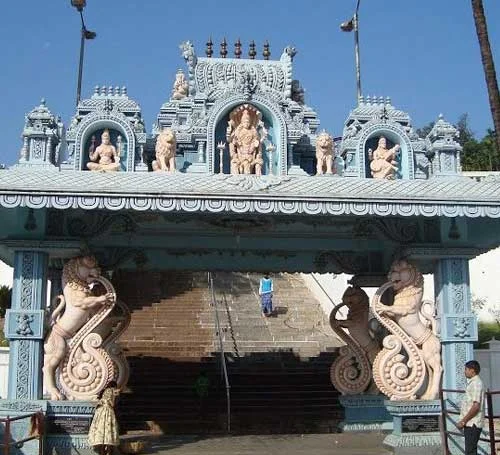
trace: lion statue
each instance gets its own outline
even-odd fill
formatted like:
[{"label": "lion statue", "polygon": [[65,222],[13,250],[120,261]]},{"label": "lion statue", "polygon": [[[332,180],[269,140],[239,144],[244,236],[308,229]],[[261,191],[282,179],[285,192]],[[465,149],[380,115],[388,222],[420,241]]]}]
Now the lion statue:
[{"label": "lion statue", "polygon": [[[342,296],[342,302],[333,309],[330,315],[330,324],[333,330],[346,344],[339,350],[339,355],[330,368],[331,381],[337,390],[344,394],[379,393],[376,385],[372,380],[372,371],[371,364],[380,350],[380,344],[374,333],[370,323],[369,306],[369,299],[365,291],[357,286],[349,286]],[[336,315],[342,307],[349,309],[345,319],[337,319]],[[347,333],[342,329],[349,329]]]},{"label": "lion statue", "polygon": [[317,162],[316,175],[333,174],[334,145],[332,136],[330,136],[327,132],[323,131],[316,139],[316,158]]},{"label": "lion statue", "polygon": [[90,256],[72,258],[64,266],[62,276],[62,283],[63,295],[56,297],[61,301],[51,316],[53,325],[44,345],[45,356],[43,370],[44,384],[52,400],[60,400],[64,398],[56,386],[55,372],[66,355],[68,347],[68,340],[72,339],[82,327],[97,310],[106,305],[114,303],[115,295],[111,293],[93,297],[91,286],[101,275],[96,259]]},{"label": "lion statue", "polygon": [[153,170],[158,171],[175,172],[176,170],[175,162],[176,150],[176,137],[174,132],[171,128],[167,128],[162,130],[157,139],[155,150],[156,159],[152,163]]},{"label": "lion statue", "polygon": [[[372,306],[377,319],[394,335],[388,335],[384,340],[384,347],[375,360],[374,371],[379,377],[379,388],[393,399],[414,399],[417,393],[424,383],[427,374],[427,386],[420,398],[430,400],[438,398],[440,378],[442,373],[440,341],[433,330],[434,315],[424,310],[422,301],[423,293],[423,277],[421,273],[416,267],[405,260],[397,260],[392,264],[388,277],[389,281],[379,289],[373,299]],[[390,373],[398,369],[393,365],[401,358],[401,346],[407,351],[409,357],[407,369],[411,363],[412,371],[407,378],[398,377],[394,381]],[[385,291],[392,287],[394,294],[393,306],[384,305],[380,302],[380,298]],[[397,384],[396,390],[391,389]],[[385,373],[389,375],[386,379]]]}]

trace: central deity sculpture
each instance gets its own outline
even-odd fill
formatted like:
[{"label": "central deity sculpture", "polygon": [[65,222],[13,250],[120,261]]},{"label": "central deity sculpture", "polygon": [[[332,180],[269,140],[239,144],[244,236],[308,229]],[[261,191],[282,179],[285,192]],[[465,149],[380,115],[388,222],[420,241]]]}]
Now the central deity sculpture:
[{"label": "central deity sculpture", "polygon": [[393,147],[387,150],[387,142],[385,137],[381,136],[378,141],[378,145],[376,151],[368,150],[368,156],[371,161],[370,166],[372,177],[379,179],[387,179],[391,180],[395,178],[395,174],[398,170],[396,158],[400,148],[399,144],[397,144]]},{"label": "central deity sculpture", "polygon": [[105,129],[101,136],[101,144],[95,148],[95,136],[92,136],[91,145],[89,151],[89,156],[90,162],[87,163],[87,168],[93,171],[110,172],[119,170],[120,166],[120,152],[111,142],[109,130]]},{"label": "central deity sculpture", "polygon": [[[404,260],[399,260],[394,262],[388,275],[389,281],[378,289],[372,301],[372,308],[376,317],[391,333],[384,338],[383,343],[384,347],[374,360],[373,369],[374,380],[381,391],[392,400],[412,400],[418,398],[430,400],[437,399],[442,371],[440,342],[435,332],[434,303],[422,301],[423,291],[423,277],[420,271],[413,265]],[[394,292],[394,301],[392,305],[382,304],[380,300],[382,296],[391,287]],[[427,379],[425,390],[421,391]],[[402,352],[406,352],[406,359]]]},{"label": "central deity sculpture", "polygon": [[231,165],[231,174],[249,174],[262,175],[262,168],[264,163],[262,155],[262,143],[267,135],[267,131],[264,126],[261,112],[251,105],[245,104],[233,110],[230,114],[230,119],[228,123],[227,134],[229,146]]},{"label": "central deity sculpture", "polygon": [[[115,317],[112,326],[105,330],[101,330],[103,321],[107,318],[117,303],[115,291],[110,282],[102,276],[95,258],[89,256],[73,258],[66,263],[63,269],[62,280],[63,295],[58,296],[60,303],[51,315],[52,327],[44,346],[45,353],[43,371],[45,386],[52,400],[61,400],[65,396],[70,399],[94,399],[111,379],[123,384],[128,378],[128,365],[113,341],[129,326],[130,314],[120,317]],[[94,287],[102,290],[97,296]],[[60,385],[61,391],[56,384]]]}]

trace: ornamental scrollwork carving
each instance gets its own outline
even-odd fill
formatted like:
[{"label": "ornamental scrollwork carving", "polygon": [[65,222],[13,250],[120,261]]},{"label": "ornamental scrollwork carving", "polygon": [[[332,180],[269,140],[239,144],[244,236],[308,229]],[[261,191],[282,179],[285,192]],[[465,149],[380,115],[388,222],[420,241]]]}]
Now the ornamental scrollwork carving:
[{"label": "ornamental scrollwork carving", "polygon": [[[333,331],[347,344],[339,349],[339,356],[332,364],[330,370],[330,377],[333,385],[341,393],[347,395],[367,393],[377,393],[378,389],[372,379],[372,363],[380,349],[380,345],[370,325],[369,310],[369,299],[366,293],[359,287],[348,287],[342,296],[342,303],[335,306],[330,315],[330,324]],[[349,310],[346,319],[337,319],[338,312],[345,307]]]},{"label": "ornamental scrollwork carving", "polygon": [[[439,340],[435,333],[434,304],[422,301],[423,291],[423,276],[417,268],[405,260],[399,260],[394,262],[388,275],[389,281],[378,289],[372,301],[372,309],[375,316],[390,333],[383,339],[383,348],[375,359],[373,366],[374,379],[380,390],[392,400],[437,399],[440,379],[442,374],[441,357],[441,348]],[[391,287],[394,292],[394,300],[391,306],[381,303],[382,296]],[[425,383],[427,383],[425,390],[421,391]]]},{"label": "ornamental scrollwork carving", "polygon": [[124,359],[113,360],[121,355],[115,344],[115,340],[125,330],[131,315],[122,309],[122,315],[107,320],[117,304],[116,292],[110,282],[102,276],[94,258],[89,256],[72,258],[64,267],[62,279],[63,295],[58,296],[59,304],[51,316],[53,325],[45,344],[45,354],[43,371],[45,386],[52,400],[60,400],[66,398],[76,400],[93,400],[111,379],[117,380],[122,387],[128,378],[128,368]]}]

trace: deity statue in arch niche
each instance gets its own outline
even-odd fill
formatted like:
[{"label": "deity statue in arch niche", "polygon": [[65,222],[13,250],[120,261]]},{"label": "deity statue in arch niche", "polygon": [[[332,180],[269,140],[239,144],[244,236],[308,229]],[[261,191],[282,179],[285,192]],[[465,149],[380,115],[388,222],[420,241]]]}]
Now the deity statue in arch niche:
[{"label": "deity statue in arch niche", "polygon": [[226,136],[229,144],[230,160],[230,168],[231,174],[249,174],[262,175],[262,171],[264,163],[262,150],[264,141],[268,134],[267,130],[262,119],[262,113],[252,105],[244,104],[236,108],[230,113]]},{"label": "deity statue in arch niche", "polygon": [[116,148],[111,142],[111,136],[109,130],[105,129],[101,135],[101,143],[96,146],[96,135],[92,136],[88,154],[89,152],[89,161],[87,164],[87,168],[92,171],[109,172],[120,171],[121,136],[118,135]]},{"label": "deity statue in arch niche", "polygon": [[380,136],[378,140],[378,145],[374,152],[373,150],[368,148],[368,157],[370,161],[370,169],[373,178],[380,179],[387,179],[391,180],[395,178],[398,171],[397,163],[397,156],[400,150],[400,145],[396,144],[391,148],[387,148],[387,141],[384,136]]}]

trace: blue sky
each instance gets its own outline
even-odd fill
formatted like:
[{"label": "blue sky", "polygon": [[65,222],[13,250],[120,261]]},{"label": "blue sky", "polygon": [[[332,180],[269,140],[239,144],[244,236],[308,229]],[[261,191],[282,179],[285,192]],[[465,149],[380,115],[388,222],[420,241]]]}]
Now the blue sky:
[{"label": "blue sky", "polygon": [[[264,40],[270,40],[272,57],[278,59],[285,45],[292,44],[298,49],[293,73],[306,89],[306,102],[320,113],[321,128],[340,136],[344,120],[355,101],[353,34],[339,32],[339,23],[351,17],[356,0],[320,0],[313,2],[294,0],[211,0],[174,1],[170,0],[88,0],[85,15],[87,28],[97,32],[97,39],[87,42],[82,97],[90,96],[95,85],[127,85],[129,95],[141,103],[148,133],[161,105],[169,96],[177,68],[185,68],[178,44],[189,39],[194,43],[198,55],[204,55],[205,42],[209,36],[218,44],[225,35],[230,45],[240,38],[246,53],[250,39],[256,41],[260,53]],[[469,112],[472,129],[481,137],[492,124],[484,78],[469,0],[361,0],[360,31],[363,93],[367,95],[390,96],[394,105],[409,112],[416,127],[422,126],[442,113],[453,123],[462,113]],[[0,131],[2,139],[0,162],[11,164],[17,160],[21,144],[21,134],[25,115],[45,96],[48,107],[68,124],[74,111],[79,43],[79,16],[68,0],[3,2],[0,23],[0,51],[3,69],[0,73]],[[500,69],[500,0],[484,0],[496,66]]]}]

